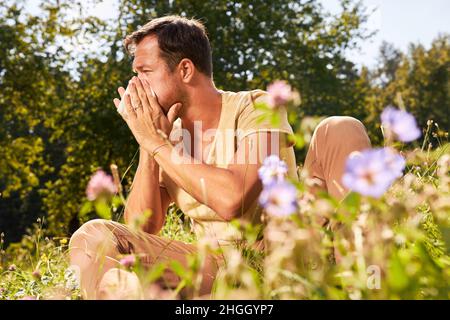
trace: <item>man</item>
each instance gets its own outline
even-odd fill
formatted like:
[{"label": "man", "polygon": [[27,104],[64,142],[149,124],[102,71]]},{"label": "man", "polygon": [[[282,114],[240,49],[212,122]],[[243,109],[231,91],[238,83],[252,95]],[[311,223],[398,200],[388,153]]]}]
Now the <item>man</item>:
[{"label": "man", "polygon": [[[257,172],[267,154],[278,154],[288,165],[288,178],[298,179],[293,147],[285,137],[293,132],[287,120],[286,110],[280,108],[281,125],[275,129],[268,121],[258,122],[260,112],[255,107],[255,103],[267,101],[267,93],[261,90],[234,92],[218,90],[213,83],[211,50],[205,27],[197,21],[176,16],[169,16],[152,20],[137,31],[126,37],[124,43],[128,52],[134,56],[133,70],[138,76],[132,78],[126,90],[119,87],[120,99],[113,100],[117,108],[124,104],[125,110],[119,110],[140,146],[139,164],[125,208],[125,225],[116,222],[97,219],[84,224],[72,237],[69,245],[71,265],[79,268],[82,294],[85,299],[141,298],[146,296],[135,274],[120,270],[118,261],[121,255],[133,253],[139,256],[139,261],[149,267],[159,262],[175,259],[187,266],[186,256],[197,250],[195,245],[167,239],[157,236],[164,223],[169,204],[175,202],[192,221],[196,235],[222,246],[232,245],[243,240],[241,234],[229,224],[233,218],[253,223],[261,223],[261,209],[256,200],[262,188]],[[337,197],[343,197],[347,191],[339,184],[346,158],[350,152],[370,147],[370,143],[362,123],[352,117],[330,117],[321,122],[315,130],[305,163],[306,170],[321,183],[320,187]],[[199,291],[201,295],[209,294],[218,269],[223,262],[221,257],[211,254],[205,258]],[[175,287],[179,280],[174,273],[167,271],[163,276],[165,286]],[[146,209],[152,213],[137,232],[129,226],[140,219]],[[108,288],[117,284],[120,278],[122,295],[114,296]],[[254,248],[263,250],[262,242],[260,238]]]}]

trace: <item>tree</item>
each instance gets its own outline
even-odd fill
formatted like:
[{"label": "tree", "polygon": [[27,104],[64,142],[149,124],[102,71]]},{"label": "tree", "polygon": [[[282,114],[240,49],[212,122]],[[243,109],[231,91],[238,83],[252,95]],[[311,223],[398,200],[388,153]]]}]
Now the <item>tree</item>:
[{"label": "tree", "polygon": [[[375,102],[371,114],[380,114],[382,109],[388,105],[395,105],[399,107],[398,96],[402,99],[405,108],[415,116],[421,128],[427,128],[427,120],[433,120],[439,124],[441,136],[431,140],[436,148],[439,139],[443,139],[444,131],[449,131],[449,83],[450,57],[449,34],[444,34],[437,37],[431,44],[431,48],[427,51],[422,44],[411,44],[407,54],[401,54],[390,45],[386,45],[382,47],[381,58],[382,63],[373,75]],[[390,47],[390,51],[395,53],[388,58],[382,48]]]},{"label": "tree", "polygon": [[[131,77],[131,59],[125,56],[121,42],[125,35],[135,30],[151,18],[168,14],[177,14],[202,20],[208,29],[213,51],[214,79],[218,87],[228,90],[245,90],[265,87],[275,79],[286,79],[301,92],[303,103],[298,112],[299,119],[307,115],[326,115],[349,114],[358,118],[365,117],[367,113],[363,103],[367,95],[367,79],[359,75],[353,64],[345,59],[345,51],[355,46],[358,40],[370,35],[363,27],[367,17],[363,6],[358,2],[342,0],[342,14],[333,16],[325,12],[319,2],[311,0],[295,1],[280,0],[275,2],[214,0],[210,2],[135,0],[120,2],[120,13],[117,21],[101,21],[88,15],[82,18],[67,12],[84,9],[87,4],[64,1],[42,2],[43,16],[24,16],[19,4],[3,3],[2,28],[2,46],[9,46],[1,58],[2,117],[19,117],[21,120],[9,120],[10,126],[0,129],[0,135],[12,136],[2,152],[9,155],[2,164],[5,168],[16,162],[18,166],[2,172],[1,192],[22,192],[21,204],[37,197],[35,207],[21,210],[28,224],[38,214],[47,213],[48,234],[64,235],[74,230],[79,224],[77,215],[84,197],[85,186],[90,175],[99,167],[107,169],[112,162],[116,163],[121,173],[127,172],[123,183],[126,187],[130,185],[135,168],[129,166],[138,148],[128,129],[114,109],[112,99],[117,96],[115,89]],[[97,52],[75,50],[92,37],[100,44]],[[10,216],[16,216],[19,211],[10,203],[1,209]],[[10,182],[20,170],[20,184],[13,188]],[[12,146],[12,139],[21,138],[22,144],[17,147]],[[26,66],[26,69],[17,69],[8,61],[13,57],[17,66]],[[302,162],[304,155],[300,150],[297,161]]]},{"label": "tree", "polygon": [[[77,84],[67,67],[72,53],[63,46],[71,40],[75,41],[80,34],[87,35],[93,30],[88,27],[94,25],[97,33],[100,21],[89,17],[83,20],[68,19],[64,12],[75,5],[68,2],[42,3],[43,14],[39,17],[25,14],[23,10],[25,2],[9,2],[0,3],[0,116],[2,123],[0,130],[0,186],[1,200],[0,231],[6,231],[6,241],[17,241],[28,226],[39,216],[47,216],[44,205],[47,201],[45,195],[51,193],[52,183],[58,180],[63,166],[67,161],[72,141],[63,138],[61,133],[67,128],[59,122],[65,117],[69,118],[70,113],[76,109],[76,97]],[[59,214],[54,216],[49,215],[50,220],[61,218]],[[65,197],[72,197],[76,195],[66,192]]]}]

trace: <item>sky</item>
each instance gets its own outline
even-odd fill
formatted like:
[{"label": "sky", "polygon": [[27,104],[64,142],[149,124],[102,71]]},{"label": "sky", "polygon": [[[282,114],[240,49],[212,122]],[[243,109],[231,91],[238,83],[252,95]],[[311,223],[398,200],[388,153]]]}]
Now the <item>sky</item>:
[{"label": "sky", "polygon": [[[415,43],[420,42],[428,49],[432,41],[440,33],[450,33],[450,0],[361,0],[369,12],[375,10],[370,17],[366,27],[371,31],[378,30],[377,34],[370,39],[360,43],[362,49],[357,51],[349,51],[347,54],[348,58],[358,66],[365,65],[372,68],[376,65],[379,48],[383,41],[388,41],[398,48],[405,52],[411,42]],[[119,8],[116,0],[105,0],[92,9],[91,13],[103,19],[112,18],[117,17]],[[338,13],[340,9],[339,0],[319,0],[323,5],[325,9],[333,13]],[[37,6],[38,0],[30,0],[30,11],[37,11]]]},{"label": "sky", "polygon": [[[363,4],[367,7],[369,11],[376,9],[369,19],[367,26],[370,30],[378,30],[377,34],[370,40],[367,40],[361,43],[362,50],[347,53],[349,58],[358,65],[363,64],[370,67],[375,66],[377,57],[381,43],[385,41],[392,43],[396,47],[406,52],[408,48],[408,44],[412,42],[416,43],[420,42],[428,49],[432,41],[436,38],[439,33],[450,33],[450,0],[362,0]],[[320,0],[326,9],[332,12],[339,12],[339,0]]]}]

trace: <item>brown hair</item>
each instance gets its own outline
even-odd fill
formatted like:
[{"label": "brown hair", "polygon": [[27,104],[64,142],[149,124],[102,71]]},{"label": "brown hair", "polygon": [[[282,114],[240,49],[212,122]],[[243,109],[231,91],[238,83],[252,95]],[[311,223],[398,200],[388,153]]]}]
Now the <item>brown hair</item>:
[{"label": "brown hair", "polygon": [[156,35],[162,58],[165,60],[170,70],[173,71],[180,61],[184,58],[190,59],[199,71],[210,77],[212,76],[212,59],[210,43],[204,25],[197,20],[184,18],[176,15],[171,15],[151,20],[139,29],[131,34],[126,36],[124,40],[124,45],[127,53],[133,56],[136,45],[146,36],[151,35]]}]

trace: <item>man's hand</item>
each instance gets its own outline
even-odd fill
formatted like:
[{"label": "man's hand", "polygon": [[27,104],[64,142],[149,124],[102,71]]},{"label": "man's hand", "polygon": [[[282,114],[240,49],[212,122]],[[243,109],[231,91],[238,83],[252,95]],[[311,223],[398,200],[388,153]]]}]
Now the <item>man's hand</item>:
[{"label": "man's hand", "polygon": [[[124,101],[127,113],[121,115],[126,122],[140,146],[149,152],[163,141],[162,137],[158,134],[158,129],[169,135],[174,121],[181,106],[180,102],[175,104],[170,109],[166,118],[147,80],[143,78],[133,77],[129,83],[129,93],[125,91],[121,86],[118,90],[121,97]],[[116,98],[114,102],[117,109],[121,101],[120,100]]]}]

